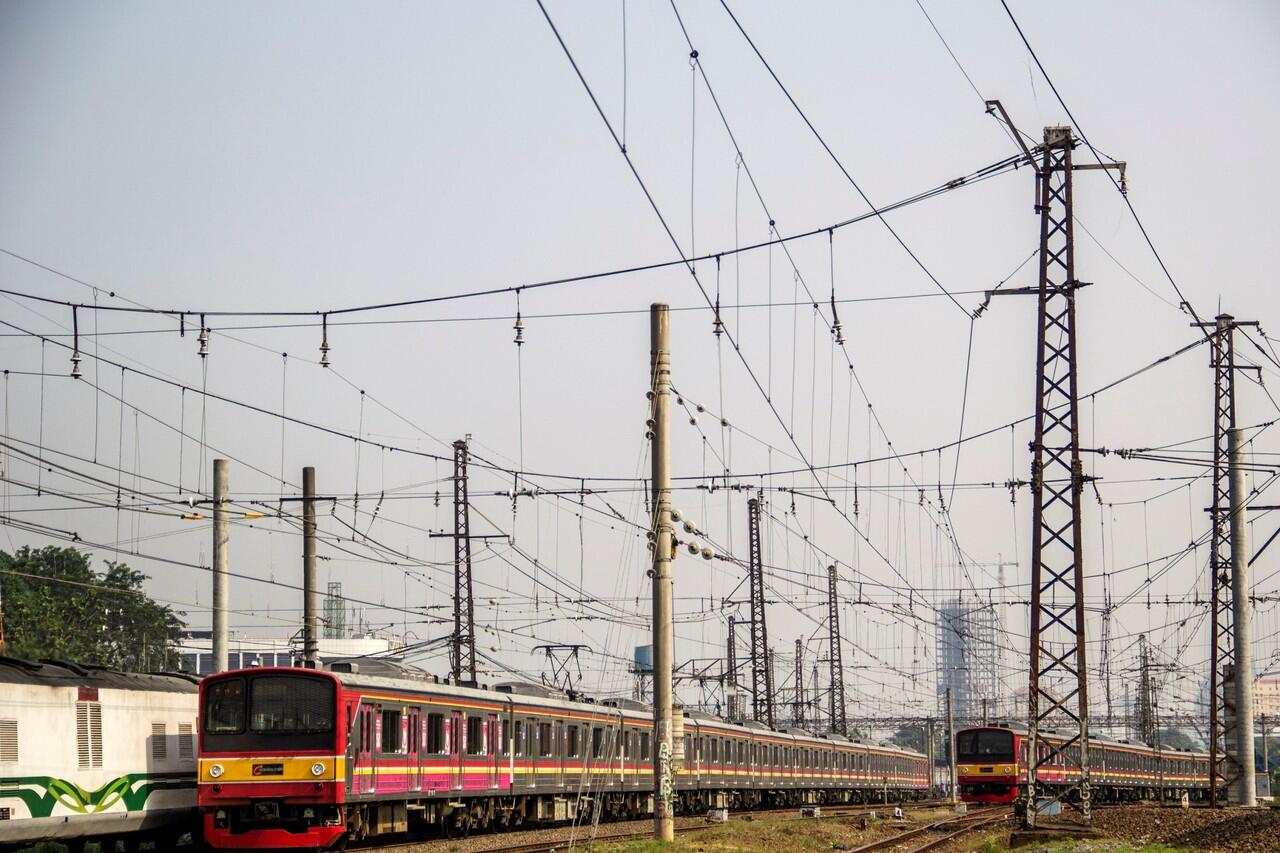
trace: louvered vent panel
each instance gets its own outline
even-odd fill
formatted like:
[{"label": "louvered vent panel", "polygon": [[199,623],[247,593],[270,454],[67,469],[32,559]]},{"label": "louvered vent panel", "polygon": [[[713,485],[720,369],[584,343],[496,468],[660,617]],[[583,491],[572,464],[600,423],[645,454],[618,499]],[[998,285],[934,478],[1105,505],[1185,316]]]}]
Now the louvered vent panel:
[{"label": "louvered vent panel", "polygon": [[99,768],[103,767],[102,741],[101,706],[97,703],[88,703],[89,728],[91,737],[91,753],[92,767]]},{"label": "louvered vent panel", "polygon": [[91,768],[91,748],[89,718],[90,703],[78,702],[76,708],[77,754],[79,768]]},{"label": "louvered vent panel", "polygon": [[194,748],[193,729],[190,724],[179,724],[178,729],[178,746],[180,759],[190,759],[194,757]]},{"label": "louvered vent panel", "polygon": [[19,759],[17,721],[12,719],[0,719],[0,764],[9,763],[17,763]]},{"label": "louvered vent panel", "polygon": [[161,722],[153,722],[151,726],[151,755],[153,760],[158,762],[167,760],[167,728],[165,723]]}]

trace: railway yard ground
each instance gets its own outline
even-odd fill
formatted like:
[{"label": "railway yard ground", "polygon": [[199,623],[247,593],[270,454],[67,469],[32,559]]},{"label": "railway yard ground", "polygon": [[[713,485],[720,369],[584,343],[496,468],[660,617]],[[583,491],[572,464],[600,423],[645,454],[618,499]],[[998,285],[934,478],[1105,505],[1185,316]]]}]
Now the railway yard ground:
[{"label": "railway yard ground", "polygon": [[[726,824],[710,824],[699,818],[685,817],[677,819],[677,840],[664,846],[646,837],[652,825],[648,819],[599,825],[592,844],[590,827],[561,827],[443,839],[352,847],[372,853],[566,853],[591,850],[600,853],[784,853],[788,851],[823,851],[917,853],[924,851],[998,853],[1009,850],[1010,834],[1014,826],[1005,808],[975,809],[960,817],[945,806],[908,806],[902,820],[892,819],[893,807],[830,807],[817,819],[799,817],[797,809],[733,814]],[[1037,843],[1017,849],[1031,853],[1180,853],[1184,851],[1280,851],[1280,806],[1249,811],[1235,810],[1182,809],[1141,804],[1098,808],[1093,823],[1103,836],[1086,841]],[[47,844],[28,849],[34,853],[62,853],[61,845]],[[99,853],[94,844],[85,853]]]}]

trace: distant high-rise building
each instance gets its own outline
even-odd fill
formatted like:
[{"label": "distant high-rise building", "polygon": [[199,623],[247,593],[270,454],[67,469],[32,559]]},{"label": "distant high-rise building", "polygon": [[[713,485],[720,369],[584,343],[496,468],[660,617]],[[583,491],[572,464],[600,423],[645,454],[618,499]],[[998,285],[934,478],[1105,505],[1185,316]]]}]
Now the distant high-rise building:
[{"label": "distant high-rise building", "polygon": [[939,714],[944,711],[946,689],[951,688],[954,717],[975,720],[983,715],[983,699],[988,701],[987,710],[993,718],[1006,703],[998,703],[997,638],[997,617],[991,603],[953,601],[944,602],[937,610],[936,637],[937,683]]}]

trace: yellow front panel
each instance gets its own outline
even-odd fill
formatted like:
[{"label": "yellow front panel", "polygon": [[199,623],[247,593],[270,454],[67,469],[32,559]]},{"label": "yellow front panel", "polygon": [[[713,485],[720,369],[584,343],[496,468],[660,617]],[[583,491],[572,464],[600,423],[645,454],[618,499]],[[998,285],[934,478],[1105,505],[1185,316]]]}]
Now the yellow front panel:
[{"label": "yellow front panel", "polygon": [[[249,758],[202,758],[199,762],[199,782],[204,783],[256,782],[261,783],[310,781],[327,782],[345,780],[345,756],[261,756]],[[254,766],[266,767],[278,765],[281,772],[255,773]],[[315,774],[312,768],[318,764],[323,766],[322,772]],[[218,776],[211,770],[215,765],[223,769]]]}]

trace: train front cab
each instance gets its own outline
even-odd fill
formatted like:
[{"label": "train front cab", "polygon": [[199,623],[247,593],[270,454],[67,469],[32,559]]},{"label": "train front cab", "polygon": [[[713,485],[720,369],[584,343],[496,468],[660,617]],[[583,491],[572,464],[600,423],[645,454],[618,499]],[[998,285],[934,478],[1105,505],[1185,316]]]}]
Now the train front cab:
[{"label": "train front cab", "polygon": [[346,757],[340,745],[347,741],[343,717],[339,712],[340,683],[326,672],[292,668],[264,668],[223,673],[205,678],[200,687],[200,749],[197,797],[206,841],[215,849],[327,848],[339,840],[345,831],[341,807],[345,799]]},{"label": "train front cab", "polygon": [[1019,775],[1016,734],[1008,728],[990,727],[965,729],[956,734],[957,783],[961,800],[972,803],[1012,803],[1017,797],[1019,789]]}]

